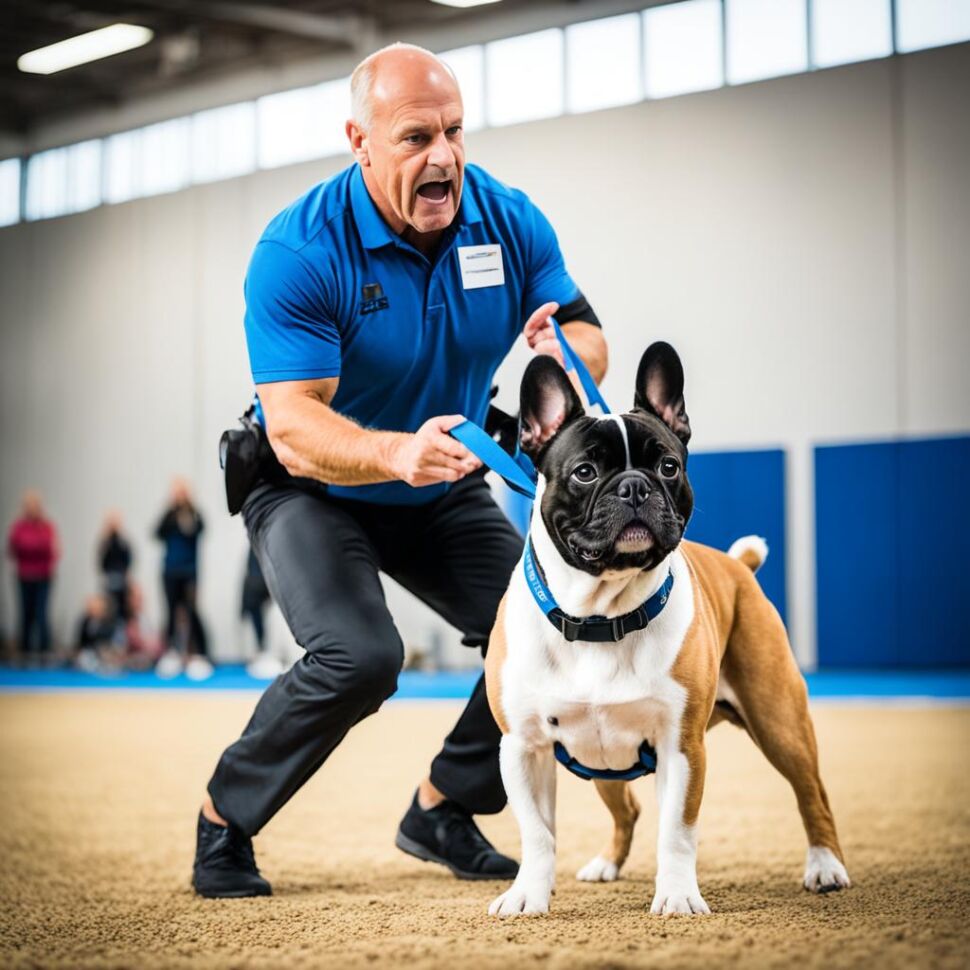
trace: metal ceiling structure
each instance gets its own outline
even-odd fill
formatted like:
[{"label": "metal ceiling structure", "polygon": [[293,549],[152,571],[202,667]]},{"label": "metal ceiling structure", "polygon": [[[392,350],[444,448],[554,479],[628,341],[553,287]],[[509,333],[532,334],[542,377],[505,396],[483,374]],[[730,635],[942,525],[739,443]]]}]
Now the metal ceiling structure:
[{"label": "metal ceiling structure", "polygon": [[[4,0],[0,5],[0,132],[20,136],[37,125],[87,111],[114,107],[124,102],[228,75],[245,67],[277,65],[296,60],[359,52],[361,56],[374,46],[374,39],[406,30],[474,23],[495,15],[494,11],[544,6],[528,0],[510,0],[475,8],[459,9],[424,0],[292,0],[283,3],[255,0]],[[24,52],[117,22],[139,24],[154,29],[156,37],[147,46],[47,76],[21,74],[15,63]]]}]

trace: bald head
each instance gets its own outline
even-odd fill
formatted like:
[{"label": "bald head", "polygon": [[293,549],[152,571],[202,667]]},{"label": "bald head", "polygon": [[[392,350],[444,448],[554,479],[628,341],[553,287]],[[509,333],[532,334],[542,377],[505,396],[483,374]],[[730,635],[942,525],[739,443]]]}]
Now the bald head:
[{"label": "bald head", "polygon": [[351,108],[354,119],[365,131],[370,129],[378,112],[403,98],[429,95],[461,100],[460,91],[453,72],[443,61],[431,52],[419,46],[398,42],[376,51],[360,62],[351,75]]}]

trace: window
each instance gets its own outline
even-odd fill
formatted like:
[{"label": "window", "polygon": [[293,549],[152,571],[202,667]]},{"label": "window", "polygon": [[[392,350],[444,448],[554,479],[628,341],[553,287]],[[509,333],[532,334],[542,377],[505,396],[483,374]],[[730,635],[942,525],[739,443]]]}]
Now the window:
[{"label": "window", "polygon": [[493,42],[486,46],[486,118],[490,125],[504,125],[556,116],[563,112],[563,35],[560,29],[550,29]]},{"label": "window", "polygon": [[20,217],[20,187],[21,165],[20,159],[12,158],[0,161],[0,226],[7,226],[18,222]]},{"label": "window", "polygon": [[660,98],[719,87],[725,82],[722,60],[722,14],[720,0],[685,0],[685,2],[650,9],[643,12],[644,52],[644,80],[646,97]]},{"label": "window", "polygon": [[461,90],[464,108],[464,130],[469,132],[481,129],[484,125],[484,50],[482,46],[477,45],[448,51],[438,55],[454,72]]},{"label": "window", "polygon": [[970,40],[970,0],[896,0],[897,36],[897,49],[901,53]]},{"label": "window", "polygon": [[575,113],[596,110],[635,102],[641,99],[639,16],[635,13],[576,24],[566,28],[566,73],[568,110]]},{"label": "window", "polygon": [[727,40],[727,79],[733,85],[807,70],[807,43],[806,0],[725,0]]},{"label": "window", "polygon": [[70,146],[66,149],[67,157],[67,211],[73,213],[91,209],[101,204],[101,178],[102,144],[100,140],[91,140]]},{"label": "window", "polygon": [[888,0],[813,0],[810,9],[813,59],[815,67],[826,67],[888,56],[893,53],[890,5]]},{"label": "window", "polygon": [[338,80],[263,97],[256,102],[257,118],[257,158],[260,168],[268,168],[305,161],[349,151],[345,131],[345,124],[350,115],[349,77]]},{"label": "window", "polygon": [[104,170],[103,193],[105,202],[112,203],[123,202],[136,197],[141,193],[136,189],[135,167],[137,158],[140,157],[140,130],[119,133],[104,139]]},{"label": "window", "polygon": [[82,211],[98,205],[101,200],[100,183],[101,143],[95,140],[41,152],[29,158],[27,169],[26,219],[33,220],[54,217]]},{"label": "window", "polygon": [[190,155],[190,118],[184,117],[141,128],[141,155],[137,162],[135,175],[139,195],[144,196],[174,191],[184,187],[189,183]]},{"label": "window", "polygon": [[191,129],[191,180],[197,183],[229,178],[253,171],[255,167],[256,127],[255,103],[247,102],[199,112],[192,116]]}]

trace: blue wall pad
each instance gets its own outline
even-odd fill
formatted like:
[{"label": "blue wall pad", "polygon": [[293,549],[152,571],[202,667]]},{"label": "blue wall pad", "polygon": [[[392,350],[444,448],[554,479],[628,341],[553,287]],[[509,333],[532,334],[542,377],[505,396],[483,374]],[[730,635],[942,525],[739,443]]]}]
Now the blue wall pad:
[{"label": "blue wall pad", "polygon": [[970,478],[970,437],[961,437],[819,447],[815,451],[817,611],[818,663],[821,668],[964,666],[970,664],[970,604],[966,559],[970,544],[970,512],[966,503]]},{"label": "blue wall pad", "polygon": [[[53,670],[25,670],[0,667],[0,693],[36,692],[152,690],[156,691],[185,690],[200,694],[242,690],[252,692],[253,698],[269,684],[250,678],[242,665],[225,665],[217,668],[212,678],[203,682],[193,682],[182,676],[164,680],[149,672],[101,676],[71,669]],[[846,670],[842,671],[822,671],[805,675],[812,699],[928,699],[955,701],[970,700],[970,670],[928,671],[887,671]],[[398,690],[393,699],[409,701],[442,700],[464,700],[469,696],[481,673],[474,670],[444,673],[403,672],[400,676]]]},{"label": "blue wall pad", "polygon": [[[736,538],[755,533],[765,538],[769,547],[769,558],[757,577],[784,620],[786,613],[785,461],[783,450],[756,451],[706,452],[691,453],[688,462],[689,475],[695,496],[695,509],[686,537],[726,551]],[[501,502],[506,514],[522,534],[528,527],[532,501],[506,489]]]},{"label": "blue wall pad", "polygon": [[755,451],[705,452],[691,453],[688,462],[689,477],[694,490],[695,509],[687,530],[687,538],[727,551],[736,538],[751,534],[765,537],[769,548],[769,557],[757,575],[764,591],[777,608],[782,618],[786,618],[785,458],[783,450],[761,450]]}]

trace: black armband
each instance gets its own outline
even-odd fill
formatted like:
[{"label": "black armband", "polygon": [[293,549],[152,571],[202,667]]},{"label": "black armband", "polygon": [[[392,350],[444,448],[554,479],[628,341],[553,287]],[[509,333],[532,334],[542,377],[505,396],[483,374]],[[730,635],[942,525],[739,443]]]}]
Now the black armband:
[{"label": "black armband", "polygon": [[585,296],[580,292],[578,297],[573,301],[560,307],[555,315],[560,324],[576,321],[587,322],[602,329],[601,323]]}]

